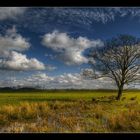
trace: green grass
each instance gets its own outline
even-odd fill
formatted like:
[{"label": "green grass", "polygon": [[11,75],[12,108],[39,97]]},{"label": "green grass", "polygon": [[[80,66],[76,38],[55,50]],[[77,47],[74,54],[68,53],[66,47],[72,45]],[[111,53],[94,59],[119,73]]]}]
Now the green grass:
[{"label": "green grass", "polygon": [[[27,101],[31,102],[31,101],[35,102],[46,101],[55,101],[53,100],[66,101],[80,100],[92,100],[90,99],[95,98],[103,96],[109,96],[113,95],[115,96],[117,95],[117,91],[60,91],[62,92],[58,91],[59,92],[55,91],[56,92],[50,91],[46,91],[42,92],[23,92],[16,93],[18,92],[4,93],[0,93],[0,105],[7,104],[17,104],[23,101]],[[131,98],[133,96],[137,96],[138,99],[140,99],[140,91],[124,91],[123,96],[127,96],[127,98]]]},{"label": "green grass", "polygon": [[59,92],[57,93],[53,92],[49,91],[51,92],[45,92],[41,93],[43,92],[30,93],[26,92],[27,93],[22,92],[18,93],[1,93],[0,96],[0,105],[5,104],[16,104],[23,101],[30,101],[28,102],[33,101],[35,102],[40,101],[46,101],[59,100],[64,101],[68,100],[67,101],[80,99],[89,100],[93,97],[95,97],[102,96],[103,94],[108,96],[109,95],[111,94],[109,93],[105,93],[99,92],[97,93],[93,92],[89,92],[85,93],[87,92],[81,93],[80,91],[74,92],[72,91],[59,93]]},{"label": "green grass", "polygon": [[50,91],[24,92],[20,91],[19,93],[15,92],[9,92],[0,93],[0,132],[6,131],[7,132],[140,132],[140,91],[136,90],[126,91],[123,92],[123,95],[120,101],[114,100],[118,93],[115,91],[100,91],[79,91],[81,90],[76,91],[72,91]]}]

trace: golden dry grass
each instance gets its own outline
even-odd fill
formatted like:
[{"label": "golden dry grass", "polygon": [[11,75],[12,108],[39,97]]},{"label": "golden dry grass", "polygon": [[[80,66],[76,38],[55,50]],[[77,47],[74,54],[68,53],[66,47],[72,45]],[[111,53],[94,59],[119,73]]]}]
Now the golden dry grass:
[{"label": "golden dry grass", "polygon": [[91,100],[91,101],[82,100],[72,101],[63,101],[41,102],[22,102],[18,105],[4,105],[0,107],[0,132],[21,132],[19,133],[26,132],[82,132],[136,132],[140,132],[140,105],[138,100],[127,100],[126,102],[122,101],[118,102],[119,101],[111,101],[103,102],[105,97],[100,100],[95,102]]}]

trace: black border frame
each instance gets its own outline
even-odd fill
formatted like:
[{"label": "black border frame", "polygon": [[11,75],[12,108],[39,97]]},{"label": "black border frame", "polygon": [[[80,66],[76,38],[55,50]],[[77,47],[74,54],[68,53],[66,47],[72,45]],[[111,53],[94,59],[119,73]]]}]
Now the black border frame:
[{"label": "black border frame", "polygon": [[0,2],[0,6],[19,6],[23,7],[28,6],[28,7],[35,6],[33,7],[40,6],[44,6],[51,7],[49,6],[57,7],[61,7],[68,6],[66,7],[85,6],[91,7],[93,6],[98,7],[96,6],[101,7],[99,6],[106,7],[104,6],[111,7],[126,7],[130,6],[130,7],[135,6],[137,6],[135,7],[140,6],[140,1],[138,0],[1,0]]},{"label": "black border frame", "polygon": [[[140,0],[117,0],[2,0],[0,2],[0,7],[16,6],[25,7],[48,7],[79,7],[77,6],[84,7],[137,7],[139,6],[140,8]],[[140,133],[123,133],[119,132],[121,133],[15,133],[1,133],[0,135],[0,139],[2,139],[2,137],[7,138],[11,138],[15,139],[16,138],[19,140],[23,138],[25,140],[28,138],[31,139],[39,139],[41,140],[47,137],[49,140],[52,139],[60,139],[64,138],[67,140],[67,139],[71,139],[73,140],[75,138],[76,140],[81,138],[86,139],[91,139],[89,138],[98,139],[105,140],[105,139],[109,140],[110,138],[113,139],[128,139],[126,138],[134,139],[138,138],[139,140]]]}]

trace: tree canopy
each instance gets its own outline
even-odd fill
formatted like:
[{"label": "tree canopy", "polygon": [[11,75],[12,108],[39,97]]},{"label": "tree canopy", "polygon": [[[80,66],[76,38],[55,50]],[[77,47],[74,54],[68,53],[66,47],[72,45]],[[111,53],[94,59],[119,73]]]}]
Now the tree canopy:
[{"label": "tree canopy", "polygon": [[132,36],[130,35],[118,35],[118,36],[104,42],[104,45],[101,47],[92,48],[89,52],[87,56],[89,59],[89,63],[93,71],[88,70],[84,70],[83,75],[87,77],[96,79],[99,78],[104,77],[108,77],[115,81],[116,85],[118,89],[118,95],[117,99],[120,99],[124,85],[127,84],[137,81],[138,83],[140,79],[140,39]]}]

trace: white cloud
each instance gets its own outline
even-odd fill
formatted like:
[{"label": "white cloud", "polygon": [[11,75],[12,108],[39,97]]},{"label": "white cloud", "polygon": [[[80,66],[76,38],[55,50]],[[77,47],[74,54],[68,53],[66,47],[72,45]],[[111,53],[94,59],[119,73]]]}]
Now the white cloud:
[{"label": "white cloud", "polygon": [[27,41],[29,40],[23,37],[19,34],[18,34],[16,29],[14,25],[12,29],[8,29],[5,34],[4,36],[0,35],[0,53],[1,55],[5,53],[7,51],[15,50],[16,51],[22,51],[26,50],[30,48],[30,43]]},{"label": "white cloud", "polygon": [[87,80],[82,77],[79,73],[73,73],[75,74],[70,73],[66,73],[56,76],[49,76],[45,73],[39,73],[41,72],[34,74],[33,75],[28,77],[24,80],[19,81],[21,82],[17,82],[17,86],[18,84],[19,83],[23,85],[23,86],[40,87],[46,89],[72,89],[70,88],[77,89],[93,89],[104,88],[108,88],[108,84],[110,88],[114,88],[113,84],[112,86],[112,81],[109,80],[111,79],[105,79],[91,80]]},{"label": "white cloud", "polygon": [[27,78],[26,79],[26,83],[25,81],[24,86],[29,85],[27,84],[29,81],[30,85],[30,86],[34,87],[39,86],[43,88],[49,89],[51,88],[55,89],[56,88],[60,89],[63,88],[70,88],[78,86],[81,84],[82,84],[81,78],[80,74],[76,73],[77,74],[72,74],[70,73],[66,74],[66,73],[61,75],[55,76],[49,76],[45,73],[43,73],[39,72],[39,73],[34,74]]},{"label": "white cloud", "polygon": [[15,19],[18,15],[22,15],[26,10],[28,8],[20,7],[0,7],[0,20],[10,19],[8,18],[13,19]]},{"label": "white cloud", "polygon": [[43,70],[45,69],[45,65],[41,62],[34,58],[29,59],[26,55],[19,53],[20,52],[27,50],[30,48],[30,44],[28,40],[20,35],[17,31],[15,26],[13,26],[13,28],[6,31],[5,35],[0,35],[0,69],[18,70]]},{"label": "white cloud", "polygon": [[20,53],[14,52],[16,51],[12,51],[10,52],[9,53],[9,57],[8,55],[7,59],[1,59],[0,62],[0,68],[8,69],[13,70],[44,70],[45,68],[44,64],[40,62],[37,59],[33,58],[29,59],[26,57],[27,56]]},{"label": "white cloud", "polygon": [[[89,80],[84,78],[78,73],[65,73],[60,75],[54,76],[49,76],[45,73],[41,72],[37,72],[36,74],[31,74],[33,75],[22,78],[10,77],[6,80],[0,80],[0,87],[7,87],[7,85],[10,87],[31,87],[36,88],[51,89],[108,89],[108,88],[112,89],[116,88],[115,82],[114,84],[113,81],[108,78],[93,79]],[[139,85],[135,86],[131,85],[129,86],[124,87],[127,88],[132,88],[137,87],[135,88],[140,88]]]},{"label": "white cloud", "polygon": [[53,50],[57,53],[59,54],[56,56],[66,64],[69,65],[74,65],[78,64],[87,63],[87,58],[83,56],[83,52],[86,51],[84,50],[90,47],[100,46],[103,45],[102,41],[100,40],[90,40],[85,37],[78,36],[80,37],[77,38],[73,38],[69,36],[65,33],[61,33],[57,31],[53,31],[52,33],[48,33],[43,36],[42,43],[45,46],[52,49]]}]

